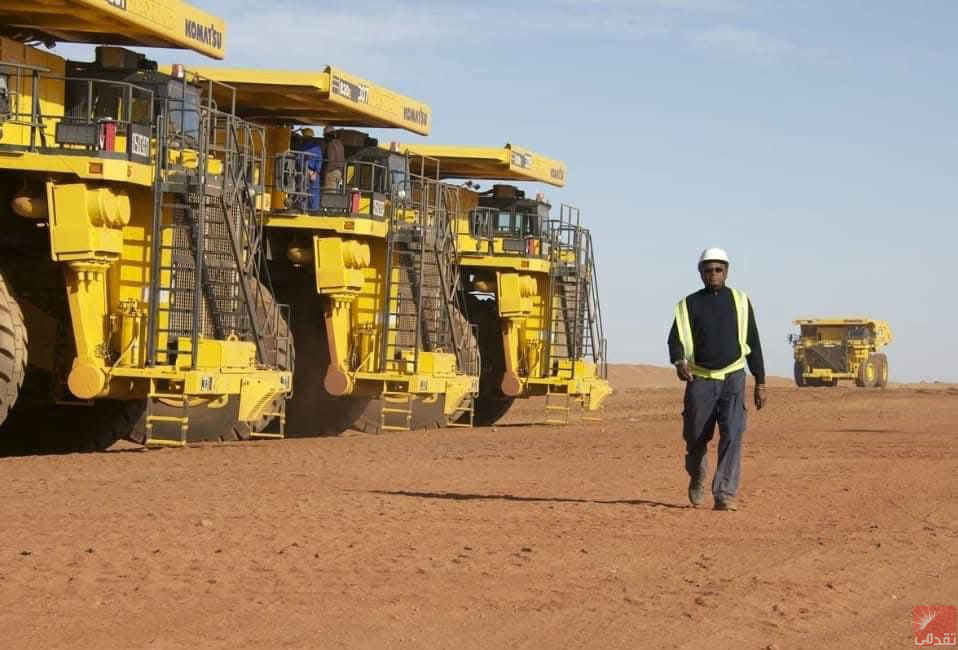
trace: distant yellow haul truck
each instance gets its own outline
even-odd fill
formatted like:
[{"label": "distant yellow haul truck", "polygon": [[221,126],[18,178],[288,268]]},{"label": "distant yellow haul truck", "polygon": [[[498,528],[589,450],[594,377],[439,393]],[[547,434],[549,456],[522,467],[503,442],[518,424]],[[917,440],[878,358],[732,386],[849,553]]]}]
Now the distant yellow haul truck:
[{"label": "distant yellow haul truck", "polygon": [[[456,419],[470,420],[473,396],[478,390],[479,358],[475,337],[457,305],[463,301],[448,195],[456,190],[427,176],[403,154],[382,148],[364,132],[339,128],[325,140],[304,126],[398,128],[421,134],[429,133],[430,107],[331,66],[316,72],[202,69],[194,71],[236,89],[236,112],[268,129],[270,207],[265,217],[271,254],[270,267],[279,298],[293,306],[292,331],[298,347],[294,395],[287,408],[290,435],[337,433],[348,427],[374,432],[443,426]],[[341,145],[341,160],[332,149]]]},{"label": "distant yellow haul truck", "polygon": [[572,399],[578,400],[589,410],[597,410],[612,390],[607,380],[606,341],[603,331],[594,253],[590,231],[581,225],[577,208],[563,204],[558,220],[550,216],[551,207],[540,194],[532,199],[514,185],[498,184],[480,193],[471,180],[537,181],[563,187],[567,171],[562,163],[509,144],[500,148],[423,145],[400,145],[401,149],[418,158],[428,171],[440,178],[470,179],[450,198],[449,212],[454,213],[462,284],[467,290],[466,316],[477,328],[482,366],[479,395],[475,404],[475,423],[488,426],[503,417],[517,397],[546,396],[546,422],[567,423]]},{"label": "distant yellow haul truck", "polygon": [[292,344],[281,308],[273,301],[265,268],[261,212],[266,155],[262,129],[236,117],[226,104],[214,104],[209,87],[188,84],[182,74],[166,75],[142,55],[116,46],[98,46],[94,62],[71,62],[26,43],[68,41],[187,48],[222,57],[223,21],[176,0],[114,2],[78,0],[50,3],[7,0],[0,4],[0,34],[0,64],[0,420],[4,434],[42,435],[57,429],[69,431],[76,446],[102,448],[121,436],[152,445],[180,445],[193,441],[281,435],[285,397],[291,389]]},{"label": "distant yellow haul truck", "polygon": [[840,380],[854,380],[859,387],[887,387],[889,373],[887,356],[879,351],[892,341],[892,332],[887,322],[862,318],[826,318],[822,319],[800,319],[793,322],[800,327],[800,332],[789,336],[794,352],[794,378],[798,387],[819,386],[836,386]]}]

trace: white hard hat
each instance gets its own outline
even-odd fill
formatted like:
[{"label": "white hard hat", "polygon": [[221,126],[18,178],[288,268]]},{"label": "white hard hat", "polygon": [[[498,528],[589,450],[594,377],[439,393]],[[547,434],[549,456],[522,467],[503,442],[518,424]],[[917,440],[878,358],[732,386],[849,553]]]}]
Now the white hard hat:
[{"label": "white hard hat", "polygon": [[699,265],[707,261],[718,261],[723,262],[726,264],[731,264],[727,252],[721,248],[706,248],[701,254],[699,260]]}]

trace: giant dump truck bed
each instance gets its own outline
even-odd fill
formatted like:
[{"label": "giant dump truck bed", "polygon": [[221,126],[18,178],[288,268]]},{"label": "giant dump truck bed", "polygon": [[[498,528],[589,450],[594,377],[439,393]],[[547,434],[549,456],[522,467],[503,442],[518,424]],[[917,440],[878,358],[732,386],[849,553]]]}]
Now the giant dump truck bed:
[{"label": "giant dump truck bed", "polygon": [[501,147],[473,147],[449,145],[423,145],[402,143],[399,150],[424,159],[426,168],[431,175],[435,175],[437,165],[439,178],[475,179],[513,181],[537,181],[560,187],[565,185],[566,171],[565,164],[509,143]]},{"label": "giant dump truck bed", "polygon": [[225,51],[225,26],[223,20],[180,0],[0,0],[0,33],[22,40],[36,40],[47,43],[63,42],[189,49],[217,59],[223,59]]},{"label": "giant dump truck bed", "polygon": [[310,125],[317,124],[364,128],[401,128],[417,134],[428,135],[431,127],[431,109],[426,104],[331,66],[327,66],[320,71],[311,72],[220,68],[210,67],[190,68],[189,72],[203,79],[211,80],[226,85],[213,88],[214,96],[221,105],[230,106],[235,90],[235,109],[238,115],[261,124],[289,125],[296,124]]}]

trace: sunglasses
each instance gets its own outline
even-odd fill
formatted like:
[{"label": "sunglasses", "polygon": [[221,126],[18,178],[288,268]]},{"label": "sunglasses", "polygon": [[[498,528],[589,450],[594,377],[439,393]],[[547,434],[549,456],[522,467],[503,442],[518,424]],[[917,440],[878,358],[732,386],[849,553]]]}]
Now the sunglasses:
[{"label": "sunglasses", "polygon": [[721,274],[725,272],[725,267],[719,266],[709,267],[702,268],[702,273],[707,275],[712,273]]}]

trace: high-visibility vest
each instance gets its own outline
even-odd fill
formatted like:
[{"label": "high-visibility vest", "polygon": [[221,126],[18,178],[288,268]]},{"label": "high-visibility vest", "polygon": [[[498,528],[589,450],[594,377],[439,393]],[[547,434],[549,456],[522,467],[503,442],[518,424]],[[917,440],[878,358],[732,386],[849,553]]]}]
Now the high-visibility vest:
[{"label": "high-visibility vest", "polygon": [[723,380],[728,374],[745,368],[747,355],[751,352],[747,342],[749,301],[745,292],[730,287],[736,312],[740,350],[740,357],[727,367],[715,370],[701,367],[695,364],[694,344],[688,307],[686,298],[678,302],[675,308],[675,321],[679,336],[690,371],[693,375],[701,378]]}]

